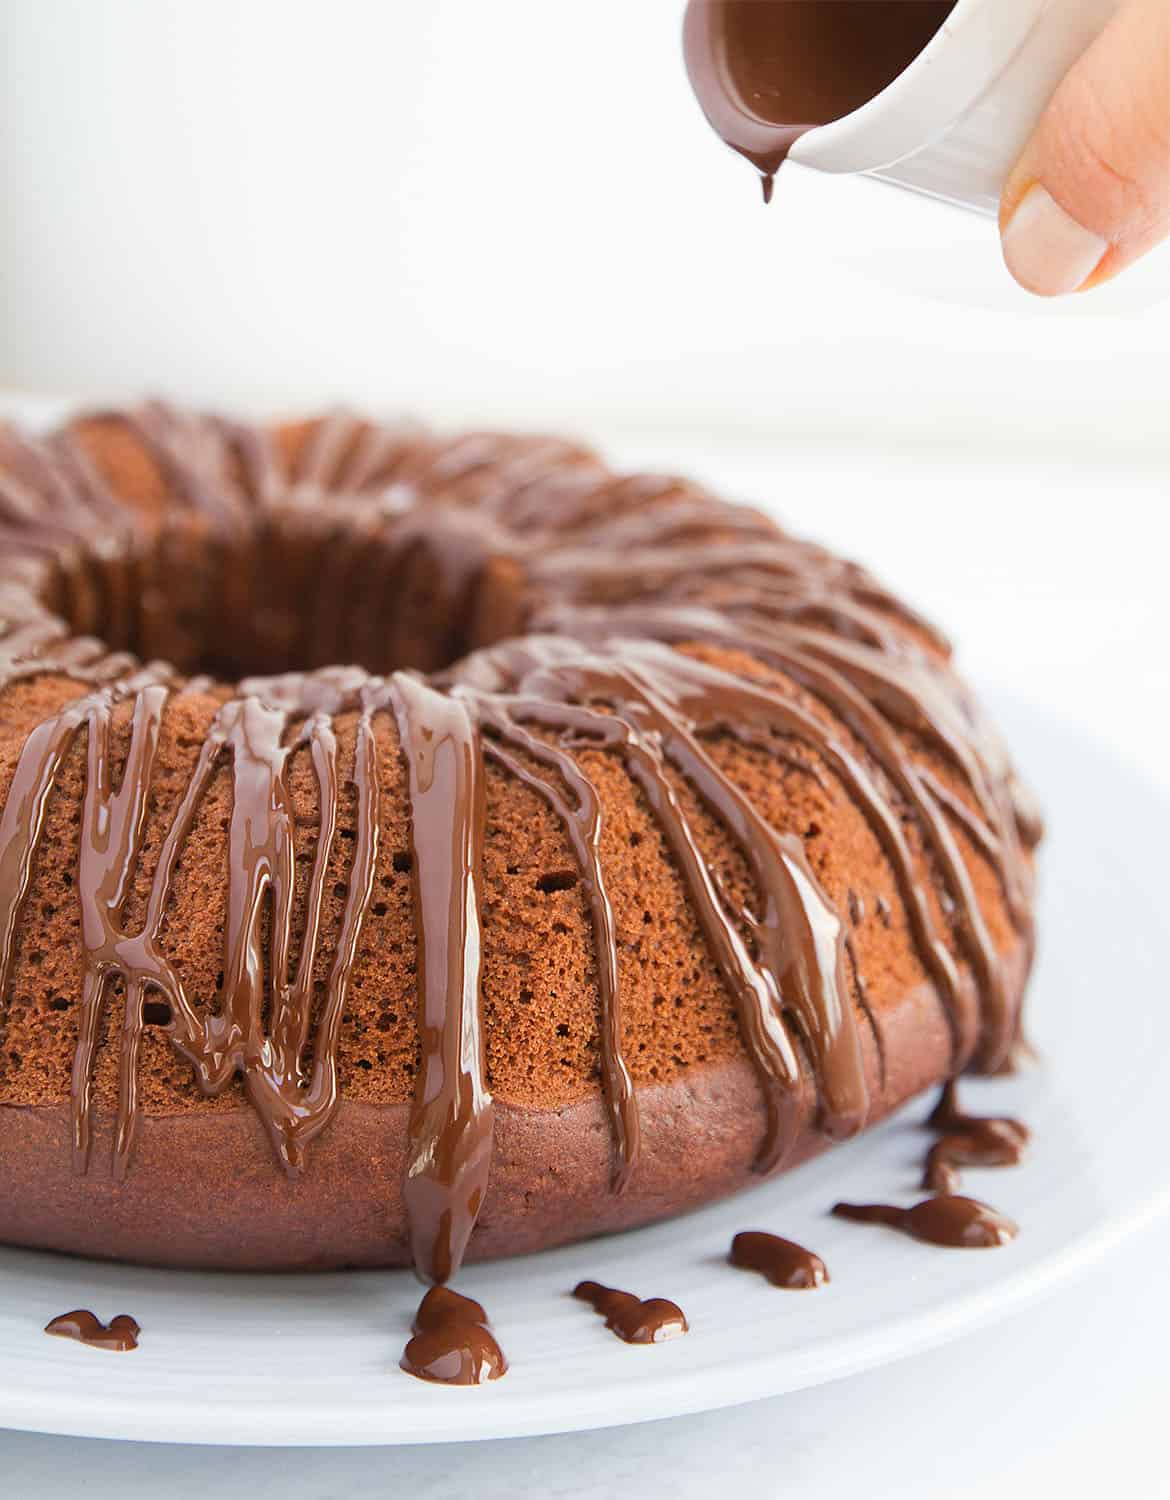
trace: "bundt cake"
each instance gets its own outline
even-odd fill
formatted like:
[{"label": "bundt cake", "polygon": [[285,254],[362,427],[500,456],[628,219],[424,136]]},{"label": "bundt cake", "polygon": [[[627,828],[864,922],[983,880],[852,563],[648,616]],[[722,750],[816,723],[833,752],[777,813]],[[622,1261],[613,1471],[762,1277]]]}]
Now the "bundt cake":
[{"label": "bundt cake", "polygon": [[1041,825],[996,736],[951,668],[945,640],[863,571],[680,478],[614,475],[587,449],[556,440],[475,433],[451,438],[340,414],[274,430],[152,405],[82,417],[51,433],[0,432],[0,1241],[164,1265],[263,1269],[414,1264],[426,1280],[445,1281],[462,1259],[531,1250],[681,1212],[805,1158],[962,1070],[995,1071],[1011,1062],[1032,950],[1032,856]]}]

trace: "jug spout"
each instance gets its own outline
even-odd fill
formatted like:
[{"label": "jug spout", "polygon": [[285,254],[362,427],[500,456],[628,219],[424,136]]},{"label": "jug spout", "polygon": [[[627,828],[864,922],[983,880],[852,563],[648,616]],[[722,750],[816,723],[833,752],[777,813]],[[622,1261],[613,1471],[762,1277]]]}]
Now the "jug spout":
[{"label": "jug spout", "polygon": [[[1120,0],[961,0],[936,7],[933,0],[906,0],[904,18],[896,0],[827,0],[824,5],[791,5],[785,0],[691,0],[684,31],[689,74],[705,113],[725,140],[767,173],[786,159],[826,172],[862,174],[992,215],[1014,161],[1063,75],[1106,25]],[[813,38],[793,32],[793,14],[830,17]],[[804,108],[807,120],[781,141],[782,115]],[[820,80],[798,76],[812,67],[823,70]],[[856,55],[867,47],[868,62],[859,66]],[[776,24],[769,40],[769,15]]]}]

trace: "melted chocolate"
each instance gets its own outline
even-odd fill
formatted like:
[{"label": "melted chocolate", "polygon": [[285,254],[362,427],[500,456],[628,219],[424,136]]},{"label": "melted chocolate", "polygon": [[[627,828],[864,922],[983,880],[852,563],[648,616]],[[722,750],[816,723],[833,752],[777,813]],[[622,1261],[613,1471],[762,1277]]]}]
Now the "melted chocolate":
[{"label": "melted chocolate", "polygon": [[826,1284],[830,1279],[825,1263],[819,1256],[792,1241],[761,1231],[739,1232],[734,1238],[729,1255],[730,1264],[759,1273],[776,1286],[788,1289],[810,1289]]},{"label": "melted chocolate", "polygon": [[928,1243],[949,1248],[992,1248],[1006,1244],[1018,1235],[1018,1227],[1011,1219],[985,1204],[967,1197],[946,1194],[921,1201],[908,1210],[885,1204],[859,1205],[838,1202],[831,1211],[835,1216],[854,1221],[887,1225]]},{"label": "melted chocolate", "polygon": [[424,1295],[413,1322],[413,1336],[406,1346],[400,1364],[401,1368],[417,1378],[436,1383],[463,1385],[476,1385],[500,1378],[509,1369],[506,1360],[488,1324],[485,1311],[477,1301],[459,1295],[446,1286],[435,1286]]},{"label": "melted chocolate", "polygon": [[635,1344],[650,1344],[663,1342],[685,1334],[690,1327],[681,1309],[671,1300],[656,1297],[643,1300],[632,1294],[591,1281],[583,1281],[576,1286],[572,1295],[592,1306],[605,1320],[606,1326],[625,1342]]},{"label": "melted chocolate", "polygon": [[[731,738],[775,758],[857,805],[884,851],[914,942],[953,1032],[954,1067],[999,1068],[1018,1040],[1018,1016],[958,840],[973,839],[995,871],[1008,917],[1030,951],[1031,847],[1040,825],[996,738],[951,672],[944,640],[863,572],[676,478],[615,478],[591,455],[562,443],[474,434],[447,442],[336,416],[321,424],[293,472],[286,474],[265,431],[153,408],[123,419],[156,458],[172,490],[173,514],[152,522],[113,499],[71,429],[46,440],[0,431],[0,687],[44,675],[73,680],[77,695],[27,733],[0,818],[0,999],[5,998],[48,803],[75,744],[87,751],[78,872],[83,974],[71,1092],[76,1170],[90,1166],[93,1078],[106,1005],[122,989],[114,1175],[130,1170],[139,1115],[138,1062],[147,1004],[170,1011],[163,1032],[207,1095],[222,1095],[239,1077],[285,1171],[295,1175],[337,1110],[340,1022],[378,871],[384,803],[379,745],[398,743],[406,767],[418,954],[419,1054],[405,1194],[418,1273],[440,1283],[456,1272],[489,1187],[493,1125],[482,1038],[481,891],[486,763],[530,787],[564,825],[593,929],[598,989],[601,1081],[613,1131],[616,1191],[638,1170],[639,1107],[624,1054],[617,929],[602,858],[606,808],[589,765],[598,754],[622,764],[658,825],[736,1010],[768,1107],[759,1168],[781,1163],[814,1096],[823,1133],[846,1137],[868,1118],[862,1027],[884,1048],[852,939],[868,907],[838,912],[796,834],[772,828],[713,752],[712,741]],[[485,569],[501,563],[515,578],[518,639],[478,643],[464,618],[449,633],[477,650],[439,675],[334,668],[247,678],[230,691],[101,645],[95,635],[146,644],[177,622],[142,596],[141,582],[166,554],[170,526],[206,538],[259,660],[302,648],[313,661],[380,636],[367,604],[434,563],[443,596],[472,617]],[[227,769],[231,782],[222,991],[213,1010],[190,994],[163,941],[174,874],[213,778]],[[161,729],[173,700],[214,690],[220,703],[154,858],[147,897],[132,919],[126,898],[143,865]],[[684,787],[741,853],[758,892],[749,908],[733,901],[712,869]],[[250,592],[282,569],[329,573],[306,637],[277,587],[272,610],[251,608]],[[321,930],[329,867],[347,794],[355,812],[339,933]],[[298,831],[290,793],[290,762],[304,756],[317,786],[318,827]],[[294,889],[298,850],[311,870],[294,956]],[[129,748],[113,762],[114,716],[129,716]],[[947,785],[910,747],[919,740],[952,773]],[[747,670],[697,658],[695,646],[736,654]],[[216,614],[207,625],[222,656],[232,629]],[[357,724],[344,755],[336,721]],[[937,901],[924,889],[925,870],[936,871]]]},{"label": "melted chocolate", "polygon": [[410,1124],[411,1154],[404,1188],[417,1272],[427,1280],[445,1282],[459,1266],[484,1197],[492,1154],[492,1101],[486,1087],[480,1012],[480,879],[484,810],[483,771],[476,729],[466,705],[400,673],[394,680],[395,706],[403,752],[408,762],[415,905],[417,917],[422,1066]]},{"label": "melted chocolate", "polygon": [[1017,1165],[1021,1161],[1030,1138],[1030,1132],[1022,1122],[1011,1118],[973,1116],[959,1109],[956,1082],[952,1079],[943,1088],[939,1101],[926,1122],[929,1128],[940,1132],[940,1137],[927,1153],[922,1185],[934,1192],[951,1194],[956,1192],[960,1184],[959,1168],[966,1166],[984,1167]]},{"label": "melted chocolate", "polygon": [[956,0],[690,0],[684,25],[684,49],[690,81],[708,121],[726,143],[754,164],[762,176],[765,203],[771,200],[774,176],[798,139],[810,129],[840,119],[875,98],[914,61],[944,24]]},{"label": "melted chocolate", "polygon": [[103,1324],[90,1310],[78,1310],[53,1318],[45,1327],[44,1332],[50,1335],[72,1339],[92,1347],[117,1352],[127,1352],[137,1348],[140,1327],[133,1317],[123,1314],[112,1319],[109,1324]]}]

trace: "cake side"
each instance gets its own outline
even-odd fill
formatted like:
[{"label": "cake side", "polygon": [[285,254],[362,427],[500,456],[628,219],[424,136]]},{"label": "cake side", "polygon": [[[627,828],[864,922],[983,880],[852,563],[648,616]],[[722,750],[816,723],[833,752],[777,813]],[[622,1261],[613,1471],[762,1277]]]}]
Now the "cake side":
[{"label": "cake side", "polygon": [[[149,1114],[143,1123],[134,1171],[119,1185],[96,1173],[78,1179],[69,1166],[70,1114],[67,1104],[0,1108],[0,1217],[7,1243],[166,1267],[236,1270],[314,1270],[409,1266],[413,1257],[401,1186],[407,1161],[409,1104],[361,1104],[347,1095],[330,1130],[318,1141],[310,1170],[293,1183],[273,1171],[269,1144],[255,1114],[243,1104],[210,1113]],[[466,1256],[471,1262],[536,1251],[673,1217],[760,1183],[753,1160],[766,1123],[755,1075],[745,1059],[703,1064],[671,1082],[640,1087],[643,1164],[621,1196],[611,1192],[612,1148],[607,1112],[597,1092],[553,1110],[498,1103],[490,1187]],[[921,986],[884,1017],[892,1066],[882,1078],[875,1047],[866,1047],[867,1074],[873,1089],[873,1124],[946,1074],[950,1051],[929,986]],[[807,1118],[782,1170],[792,1169],[827,1148],[827,1139]],[[113,1116],[104,1115],[94,1138],[99,1153],[113,1147]]]}]

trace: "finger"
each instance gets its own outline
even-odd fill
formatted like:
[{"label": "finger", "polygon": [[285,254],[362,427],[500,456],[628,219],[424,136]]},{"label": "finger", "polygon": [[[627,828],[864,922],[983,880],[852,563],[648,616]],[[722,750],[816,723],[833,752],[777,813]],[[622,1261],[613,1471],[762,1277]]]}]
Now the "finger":
[{"label": "finger", "polygon": [[1170,232],[1170,0],[1130,0],[1063,80],[1009,178],[1001,199],[1000,222],[1004,259],[1015,280],[1040,295],[1061,295],[1099,284],[1145,253]]}]

